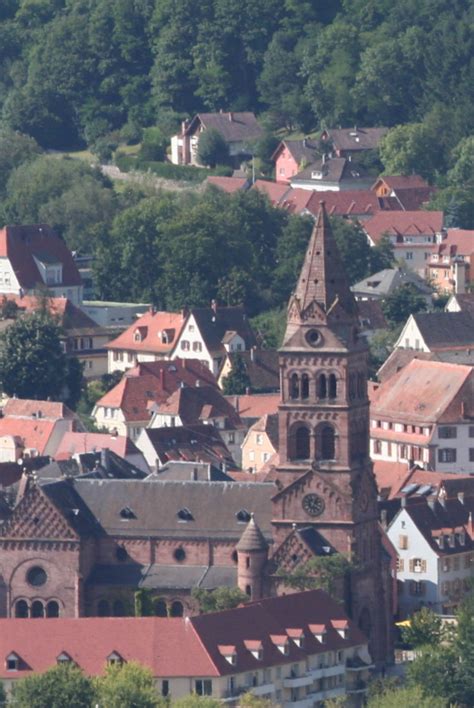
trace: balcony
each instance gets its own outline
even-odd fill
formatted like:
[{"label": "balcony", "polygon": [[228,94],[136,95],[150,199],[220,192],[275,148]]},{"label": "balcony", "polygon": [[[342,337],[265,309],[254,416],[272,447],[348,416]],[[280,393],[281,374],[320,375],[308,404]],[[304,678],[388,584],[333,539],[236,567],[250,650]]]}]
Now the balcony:
[{"label": "balcony", "polygon": [[366,693],[367,689],[367,683],[363,681],[357,681],[354,685],[346,687],[346,693],[352,695],[357,694],[361,694]]},{"label": "balcony", "polygon": [[272,683],[267,683],[261,685],[252,687],[248,689],[253,695],[258,696],[262,696],[275,693],[275,685]]},{"label": "balcony", "polygon": [[297,688],[311,685],[315,679],[312,674],[312,672],[300,676],[296,676],[288,677],[284,679],[283,684],[284,688]]},{"label": "balcony", "polygon": [[358,672],[372,669],[376,666],[372,663],[365,663],[360,657],[355,659],[348,659],[346,663],[346,668],[348,672]]},{"label": "balcony", "polygon": [[345,664],[337,664],[330,667],[326,667],[324,670],[323,676],[324,678],[336,676],[345,674],[345,670],[346,670]]},{"label": "balcony", "polygon": [[300,699],[293,701],[286,701],[284,705],[285,708],[313,708],[315,702],[317,702],[345,695],[346,691],[345,686],[341,686],[313,692],[308,694]]}]

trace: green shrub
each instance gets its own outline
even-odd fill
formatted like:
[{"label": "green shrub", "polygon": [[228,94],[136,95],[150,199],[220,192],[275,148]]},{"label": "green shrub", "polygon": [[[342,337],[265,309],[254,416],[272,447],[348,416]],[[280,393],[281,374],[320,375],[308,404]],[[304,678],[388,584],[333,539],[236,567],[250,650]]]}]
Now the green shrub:
[{"label": "green shrub", "polygon": [[132,170],[149,171],[157,176],[165,179],[198,183],[204,181],[207,177],[212,175],[225,176],[232,176],[232,168],[221,165],[212,170],[193,166],[183,165],[175,165],[166,162],[146,161],[141,160],[134,156],[118,155],[115,160],[116,165],[122,171],[127,172]]}]

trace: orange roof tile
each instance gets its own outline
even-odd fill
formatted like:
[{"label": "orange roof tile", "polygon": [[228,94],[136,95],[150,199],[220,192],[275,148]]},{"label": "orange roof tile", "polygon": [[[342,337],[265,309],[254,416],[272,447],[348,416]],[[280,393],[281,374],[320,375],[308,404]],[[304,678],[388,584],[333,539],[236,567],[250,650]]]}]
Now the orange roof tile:
[{"label": "orange roof tile", "polygon": [[72,455],[81,453],[92,452],[107,448],[122,457],[131,454],[138,454],[139,452],[134,443],[128,437],[122,436],[114,436],[105,433],[75,432],[66,432],[61,441],[54,456],[57,459],[69,459]]},{"label": "orange roof tile", "polygon": [[214,186],[228,193],[234,193],[243,190],[247,184],[248,180],[245,178],[234,177],[214,176],[209,176],[206,180],[207,184]]},{"label": "orange roof tile", "polygon": [[396,235],[410,234],[413,233],[431,235],[442,232],[444,215],[442,211],[380,211],[363,223],[363,227],[374,243],[378,243],[385,234]]},{"label": "orange roof tile", "polygon": [[115,349],[135,351],[143,351],[155,353],[169,353],[175,345],[184,324],[185,318],[184,313],[165,312],[161,311],[157,312],[148,311],[140,317],[135,323],[105,346],[109,349]]},{"label": "orange roof tile", "polygon": [[5,436],[13,436],[21,440],[23,447],[37,450],[39,455],[43,454],[49,441],[57,422],[56,420],[46,419],[41,419],[9,417],[5,417],[0,420],[0,437]]},{"label": "orange roof tile", "polygon": [[241,418],[260,418],[266,414],[272,414],[277,412],[280,401],[280,393],[276,394],[252,394],[228,396],[226,397],[238,412]]},{"label": "orange roof tile", "polygon": [[54,420],[66,418],[74,418],[75,414],[62,402],[44,401],[28,399],[10,398],[6,403],[3,409],[3,415],[13,417],[30,417],[51,419]]}]

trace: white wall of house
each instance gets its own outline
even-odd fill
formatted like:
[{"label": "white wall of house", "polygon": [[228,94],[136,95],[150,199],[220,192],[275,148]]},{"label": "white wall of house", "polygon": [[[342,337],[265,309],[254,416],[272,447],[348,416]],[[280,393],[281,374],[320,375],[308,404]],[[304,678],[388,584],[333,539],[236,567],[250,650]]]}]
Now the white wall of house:
[{"label": "white wall of house", "polygon": [[[464,423],[459,424],[439,425],[434,427],[432,438],[432,442],[436,445],[435,458],[435,470],[445,472],[457,472],[466,474],[470,474],[474,473],[474,424]],[[452,436],[446,438],[446,433]]]},{"label": "white wall of house", "polygon": [[217,374],[217,368],[214,364],[213,358],[206,345],[193,315],[190,315],[177,341],[170,358],[197,359],[207,366],[213,373]]},{"label": "white wall of house", "polygon": [[394,349],[400,348],[409,349],[413,349],[419,351],[428,352],[430,351],[421,334],[415,320],[411,314],[394,346]]},{"label": "white wall of house", "polygon": [[13,294],[20,295],[20,285],[10,262],[8,258],[2,257],[0,260],[0,294]]},{"label": "white wall of house", "polygon": [[156,471],[160,466],[160,464],[154,447],[151,443],[146,429],[142,429],[134,442],[137,447],[142,453],[148,465],[152,471]]}]

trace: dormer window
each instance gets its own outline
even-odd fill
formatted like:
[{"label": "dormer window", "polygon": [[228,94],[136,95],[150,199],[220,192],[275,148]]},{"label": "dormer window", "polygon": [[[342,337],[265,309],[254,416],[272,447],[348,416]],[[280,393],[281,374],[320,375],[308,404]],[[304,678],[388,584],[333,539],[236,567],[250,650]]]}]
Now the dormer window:
[{"label": "dormer window", "polygon": [[123,664],[123,659],[118,652],[114,651],[107,657],[107,664],[110,665],[119,665]]},{"label": "dormer window", "polygon": [[6,658],[6,667],[7,671],[17,671],[19,670],[20,658],[16,653],[12,652]]},{"label": "dormer window", "polygon": [[70,656],[66,652],[62,652],[57,656],[56,660],[57,664],[66,664],[71,662],[72,660]]},{"label": "dormer window", "polygon": [[304,639],[304,635],[303,630],[298,628],[298,629],[291,628],[286,630],[288,635],[293,641],[295,643],[297,647],[301,648],[303,647]]},{"label": "dormer window", "polygon": [[181,522],[187,522],[195,520],[192,514],[188,508],[184,507],[184,508],[180,509],[177,513],[178,520]]},{"label": "dormer window", "polygon": [[459,542],[461,546],[464,546],[465,544],[465,531],[461,531],[459,534]]},{"label": "dormer window", "polygon": [[225,659],[231,665],[235,666],[237,662],[237,658],[236,649],[234,645],[218,645],[218,649],[220,653]]},{"label": "dormer window", "polygon": [[322,171],[313,170],[311,173],[311,179],[315,179],[320,180],[322,179],[323,175]]},{"label": "dormer window", "polygon": [[325,642],[327,630],[326,629],[326,625],[322,624],[312,624],[308,626],[310,631],[316,640],[321,643],[321,644]]},{"label": "dormer window", "polygon": [[271,640],[278,650],[285,656],[289,654],[289,643],[287,635],[270,635]]},{"label": "dormer window", "polygon": [[126,506],[120,510],[120,516],[123,520],[127,520],[136,519],[136,515],[130,507]]},{"label": "dormer window", "polygon": [[456,547],[455,546],[455,535],[454,533],[450,533],[449,536],[449,546],[452,548]]},{"label": "dormer window", "polygon": [[252,655],[256,660],[261,661],[263,660],[263,648],[261,640],[244,640],[244,645],[246,648]]},{"label": "dormer window", "polygon": [[343,639],[348,639],[349,625],[347,620],[332,620],[331,623],[333,627]]},{"label": "dormer window", "polygon": [[245,509],[242,509],[235,513],[236,518],[239,523],[247,523],[251,520],[251,515],[249,511]]}]

